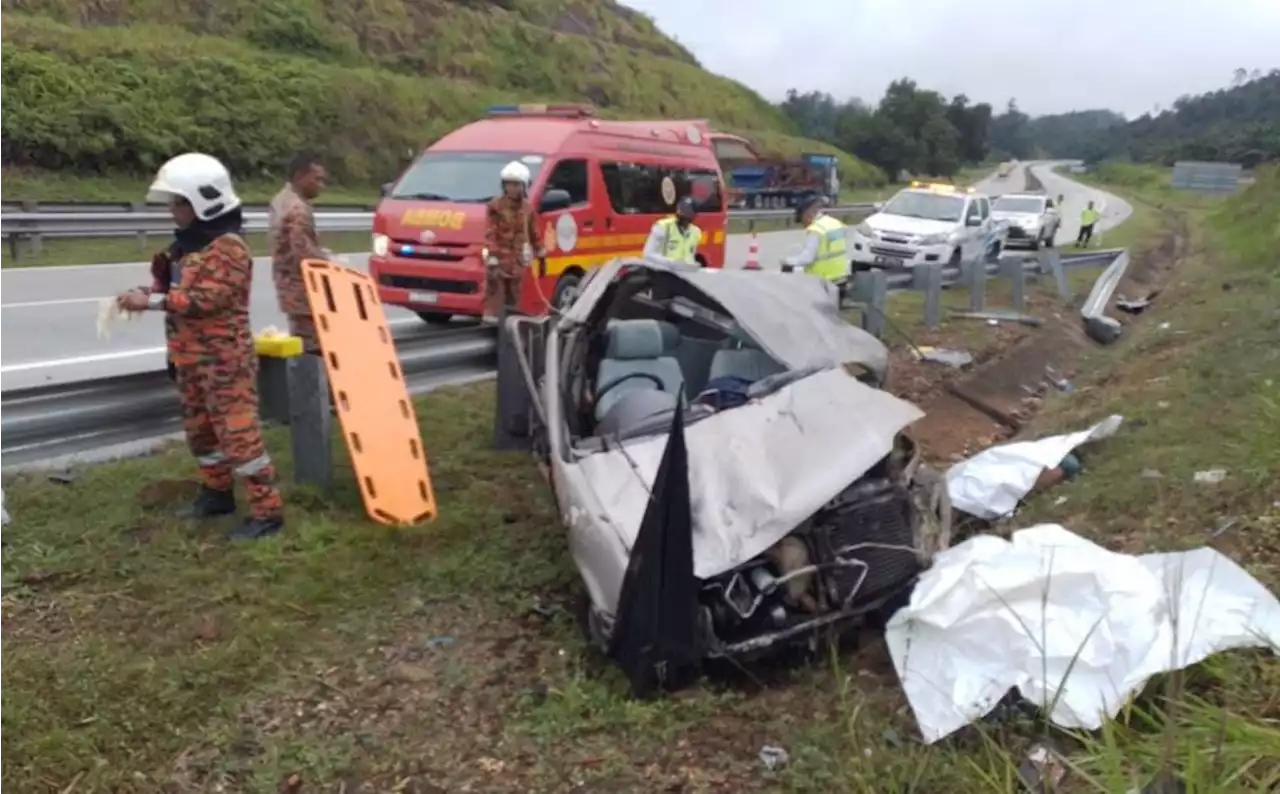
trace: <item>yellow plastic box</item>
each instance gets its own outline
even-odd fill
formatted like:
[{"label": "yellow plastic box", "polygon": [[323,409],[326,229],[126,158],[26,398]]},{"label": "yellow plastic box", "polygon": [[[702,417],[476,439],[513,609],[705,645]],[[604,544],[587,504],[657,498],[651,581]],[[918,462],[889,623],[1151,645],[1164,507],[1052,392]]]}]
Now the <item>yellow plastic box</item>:
[{"label": "yellow plastic box", "polygon": [[303,352],[303,343],[301,337],[288,335],[259,335],[255,340],[255,348],[258,355],[262,357],[286,359],[301,356]]}]

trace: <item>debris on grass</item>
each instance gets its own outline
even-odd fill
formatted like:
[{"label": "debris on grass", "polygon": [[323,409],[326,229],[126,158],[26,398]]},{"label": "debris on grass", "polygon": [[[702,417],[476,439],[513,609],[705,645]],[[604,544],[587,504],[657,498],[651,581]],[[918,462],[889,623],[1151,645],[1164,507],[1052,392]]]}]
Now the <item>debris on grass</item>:
[{"label": "debris on grass", "polygon": [[942,364],[955,369],[962,369],[973,363],[973,355],[966,351],[926,346],[921,346],[913,349],[916,357],[925,362]]},{"label": "debris on grass", "polygon": [[893,662],[925,742],[934,743],[987,714],[1011,688],[1042,709],[1051,722],[1064,728],[1097,730],[1145,686],[1152,676],[1185,668],[1217,653],[1234,648],[1280,647],[1280,600],[1228,557],[1211,548],[1136,556],[1111,552],[1053,523],[1016,531],[1009,540],[989,535],[976,536],[935,556],[934,566],[923,574],[908,604],[889,620],[885,637]]},{"label": "debris on grass", "polygon": [[[1078,459],[1066,460],[1072,451],[1083,444],[1113,436],[1124,420],[1120,415],[1113,415],[1084,431],[1048,437],[1034,441],[1015,442],[991,447],[952,466],[945,475],[953,508],[974,516],[990,520],[1011,514],[1021,500],[1034,490],[1042,489],[1073,475],[1066,467],[1078,474],[1079,464]],[[1057,470],[1057,474],[1046,474],[1046,470]]]},{"label": "debris on grass", "polygon": [[1226,469],[1219,468],[1212,469],[1194,472],[1193,481],[1198,484],[1216,485],[1222,483],[1226,478],[1228,473]]},{"label": "debris on grass", "polygon": [[1043,325],[1043,320],[1037,316],[1014,312],[992,311],[978,312],[963,311],[951,313],[953,318],[984,320],[990,325],[997,325],[1002,322],[1016,323],[1032,327],[1038,327]]},{"label": "debris on grass", "polygon": [[777,771],[787,764],[789,760],[789,754],[784,748],[771,745],[764,745],[759,752],[759,759],[768,771]]}]

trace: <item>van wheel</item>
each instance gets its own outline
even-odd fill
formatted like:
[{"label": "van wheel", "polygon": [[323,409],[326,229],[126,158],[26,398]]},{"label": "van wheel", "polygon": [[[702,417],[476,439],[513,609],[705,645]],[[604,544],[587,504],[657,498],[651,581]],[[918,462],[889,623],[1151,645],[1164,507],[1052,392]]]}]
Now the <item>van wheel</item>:
[{"label": "van wheel", "polygon": [[451,313],[436,312],[417,312],[417,315],[425,322],[432,325],[446,325],[450,323],[453,316]]},{"label": "van wheel", "polygon": [[581,281],[581,274],[570,272],[562,275],[558,281],[550,301],[553,309],[560,311],[567,309],[577,299],[579,292],[579,285]]}]

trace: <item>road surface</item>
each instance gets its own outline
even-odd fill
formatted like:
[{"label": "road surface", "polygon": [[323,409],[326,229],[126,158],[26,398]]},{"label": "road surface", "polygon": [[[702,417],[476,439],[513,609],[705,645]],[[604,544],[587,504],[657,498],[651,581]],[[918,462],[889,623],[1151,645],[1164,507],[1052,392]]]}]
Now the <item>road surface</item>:
[{"label": "road surface", "polygon": [[[147,263],[117,264],[0,270],[0,347],[0,389],[5,390],[164,369],[162,317],[157,313],[146,313],[134,321],[117,323],[109,340],[97,338],[96,321],[100,302],[124,290],[150,282]],[[1130,208],[1120,200],[1048,172],[1048,166],[1035,165],[1036,172],[1052,195],[1065,193],[1067,208],[1059,240],[1075,239],[1079,211],[1090,198],[1106,201],[1103,225],[1115,225],[1127,215]],[[256,258],[251,313],[254,330],[285,326],[284,319],[277,310],[268,258]],[[775,267],[784,256],[797,250],[803,236],[801,230],[758,234],[758,259],[763,267]],[[980,191],[993,194],[1016,191],[1024,188],[1025,173],[1022,165],[1002,180],[993,176],[975,185]],[[731,267],[739,267],[747,261],[751,235],[730,235],[725,258]],[[417,317],[401,308],[387,307],[392,328],[419,324]],[[362,269],[367,266],[368,254],[347,254],[348,265]]]}]

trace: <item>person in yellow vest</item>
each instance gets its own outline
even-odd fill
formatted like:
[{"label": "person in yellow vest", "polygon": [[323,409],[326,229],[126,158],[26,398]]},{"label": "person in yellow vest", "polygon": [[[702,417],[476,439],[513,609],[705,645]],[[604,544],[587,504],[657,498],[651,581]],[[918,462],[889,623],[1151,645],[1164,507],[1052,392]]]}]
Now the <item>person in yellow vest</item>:
[{"label": "person in yellow vest", "polygon": [[1095,224],[1100,219],[1100,214],[1095,208],[1094,202],[1090,201],[1082,212],[1080,220],[1080,228],[1076,243],[1076,247],[1087,247],[1091,240]]},{"label": "person in yellow vest", "polygon": [[687,196],[677,202],[674,215],[663,218],[654,224],[644,247],[643,257],[646,261],[675,266],[697,265],[696,252],[702,236],[701,229],[692,222],[696,216],[696,207],[692,198]]},{"label": "person in yellow vest", "polygon": [[805,245],[799,254],[786,257],[783,261],[784,270],[802,268],[807,273],[834,283],[841,283],[849,277],[850,263],[847,253],[845,224],[822,211],[822,199],[817,196],[808,196],[796,207],[796,219],[806,227]]}]

